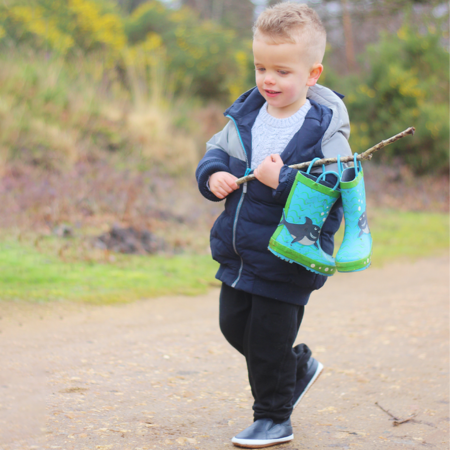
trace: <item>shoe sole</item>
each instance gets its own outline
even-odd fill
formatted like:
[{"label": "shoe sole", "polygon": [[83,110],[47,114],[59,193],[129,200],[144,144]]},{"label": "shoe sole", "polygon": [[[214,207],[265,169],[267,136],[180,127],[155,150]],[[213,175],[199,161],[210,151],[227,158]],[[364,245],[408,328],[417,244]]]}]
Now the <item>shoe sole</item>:
[{"label": "shoe sole", "polygon": [[318,378],[322,372],[324,367],[320,362],[318,362],[318,366],[316,371],[314,375],[306,387],[302,394],[297,400],[294,404],[293,407],[294,408],[298,405],[301,400],[310,388]]},{"label": "shoe sole", "polygon": [[252,440],[242,439],[238,440],[233,438],[232,442],[235,446],[243,448],[263,448],[271,446],[277,445],[288,442],[294,439],[294,434],[283,438],[271,440]]}]

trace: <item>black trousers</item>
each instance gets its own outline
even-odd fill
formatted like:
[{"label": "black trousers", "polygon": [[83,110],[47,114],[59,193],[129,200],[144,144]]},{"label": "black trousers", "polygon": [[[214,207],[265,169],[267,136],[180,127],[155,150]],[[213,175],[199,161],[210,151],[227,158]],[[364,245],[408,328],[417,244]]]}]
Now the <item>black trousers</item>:
[{"label": "black trousers", "polygon": [[296,380],[304,375],[311,352],[305,344],[300,344],[293,348],[293,344],[296,338],[304,313],[304,306],[295,305],[265,297],[240,291],[223,284],[220,296],[220,328],[228,342],[246,358],[249,380],[254,400],[254,420],[269,418],[277,422],[282,422],[288,419],[292,413],[293,405],[292,401]]}]

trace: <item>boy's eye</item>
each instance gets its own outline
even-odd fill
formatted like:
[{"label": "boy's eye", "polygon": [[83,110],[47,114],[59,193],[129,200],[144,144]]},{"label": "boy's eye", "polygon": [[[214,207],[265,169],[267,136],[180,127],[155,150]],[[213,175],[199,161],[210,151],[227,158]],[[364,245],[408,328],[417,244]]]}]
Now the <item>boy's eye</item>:
[{"label": "boy's eye", "polygon": [[281,75],[286,75],[290,72],[284,71],[280,71],[282,70],[278,71]]},{"label": "boy's eye", "polygon": [[263,68],[256,68],[256,70],[260,72],[264,72],[266,70]]}]

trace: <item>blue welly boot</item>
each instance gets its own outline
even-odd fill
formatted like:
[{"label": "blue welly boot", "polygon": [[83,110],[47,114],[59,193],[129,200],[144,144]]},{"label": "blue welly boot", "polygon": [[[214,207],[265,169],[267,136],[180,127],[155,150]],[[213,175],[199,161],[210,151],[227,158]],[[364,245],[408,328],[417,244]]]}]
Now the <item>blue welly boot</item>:
[{"label": "blue welly boot", "polygon": [[366,211],[366,204],[364,180],[363,172],[361,162],[356,160],[357,155],[355,152],[354,159],[354,167],[344,169],[341,175],[341,181],[340,186],[344,213],[345,227],[344,239],[336,256],[336,264],[338,272],[351,272],[363,270],[370,266],[372,251],[372,239],[368,225]]},{"label": "blue welly boot", "polygon": [[[309,173],[313,163],[320,158],[316,158],[311,163],[306,173],[298,172],[284,209],[281,221],[269,242],[269,250],[277,256],[287,261],[296,263],[315,273],[330,276],[336,272],[336,266],[334,258],[321,249],[319,237],[322,227],[334,204],[340,196],[338,185],[340,180],[338,174],[334,172],[324,172],[318,177]],[[334,187],[329,187],[324,180],[327,174],[333,174],[338,178]]]}]

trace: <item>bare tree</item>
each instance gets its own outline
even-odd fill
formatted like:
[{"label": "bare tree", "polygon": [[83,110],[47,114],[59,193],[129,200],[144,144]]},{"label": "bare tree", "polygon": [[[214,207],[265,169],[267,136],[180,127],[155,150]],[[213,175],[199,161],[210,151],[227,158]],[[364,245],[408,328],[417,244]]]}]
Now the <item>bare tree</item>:
[{"label": "bare tree", "polygon": [[247,37],[251,35],[251,29],[253,22],[254,4],[249,0],[182,0],[182,4],[190,7],[198,12],[201,18],[206,19],[213,20],[227,27],[235,29],[239,35]]},{"label": "bare tree", "polygon": [[341,0],[343,28],[344,32],[345,46],[346,60],[349,71],[354,71],[356,67],[355,54],[353,42],[353,35],[351,19],[350,12],[348,6],[347,0]]}]

